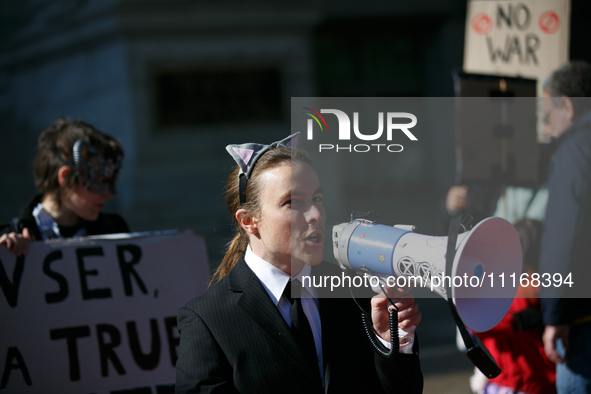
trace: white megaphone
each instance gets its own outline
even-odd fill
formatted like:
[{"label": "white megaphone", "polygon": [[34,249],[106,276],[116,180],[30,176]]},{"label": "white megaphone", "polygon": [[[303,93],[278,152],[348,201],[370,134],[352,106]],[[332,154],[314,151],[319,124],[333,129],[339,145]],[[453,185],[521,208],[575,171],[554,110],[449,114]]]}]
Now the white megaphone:
[{"label": "white megaphone", "polygon": [[513,226],[506,220],[494,217],[479,222],[471,231],[457,235],[456,252],[450,276],[446,278],[446,258],[448,237],[436,237],[419,234],[412,231],[413,226],[378,224],[370,220],[356,219],[351,222],[333,226],[333,253],[341,268],[384,277],[402,277],[422,279],[422,286],[429,287],[443,298],[448,299],[447,289],[451,288],[451,296],[461,319],[467,327],[476,332],[487,331],[496,325],[509,310],[517,291],[509,277],[513,273],[520,276],[522,263],[522,253],[519,238]]}]

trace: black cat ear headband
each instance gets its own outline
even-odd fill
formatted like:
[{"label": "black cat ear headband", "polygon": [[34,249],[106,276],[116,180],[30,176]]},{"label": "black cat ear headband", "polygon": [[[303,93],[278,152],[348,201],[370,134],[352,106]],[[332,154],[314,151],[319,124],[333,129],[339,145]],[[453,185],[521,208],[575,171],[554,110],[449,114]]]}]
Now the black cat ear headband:
[{"label": "black cat ear headband", "polygon": [[233,158],[240,168],[239,175],[239,187],[240,205],[244,204],[246,201],[246,184],[257,161],[264,153],[273,148],[281,146],[289,148],[293,148],[297,147],[299,138],[299,132],[279,141],[274,142],[269,145],[255,143],[233,144],[226,146],[226,150]]}]

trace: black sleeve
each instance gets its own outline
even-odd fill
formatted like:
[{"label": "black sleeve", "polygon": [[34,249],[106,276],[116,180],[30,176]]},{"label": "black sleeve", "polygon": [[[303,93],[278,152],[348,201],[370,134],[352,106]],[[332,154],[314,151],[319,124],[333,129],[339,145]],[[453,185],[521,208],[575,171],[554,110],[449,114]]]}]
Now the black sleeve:
[{"label": "black sleeve", "polygon": [[101,214],[97,220],[93,222],[88,222],[85,226],[88,235],[116,234],[117,233],[129,233],[130,231],[128,226],[126,222],[120,215],[116,214]]},{"label": "black sleeve", "polygon": [[0,225],[0,235],[12,232],[21,233],[25,227],[29,230],[31,237],[32,241],[41,240],[42,238],[36,223],[34,219],[30,217],[20,219],[16,218],[11,222]]},{"label": "black sleeve", "polygon": [[177,317],[180,340],[178,358],[176,365],[176,383],[175,390],[176,394],[185,393],[230,393],[235,392],[233,385],[231,366],[211,332],[199,315],[190,308],[184,307],[179,310]]},{"label": "black sleeve", "polygon": [[129,233],[130,231],[129,227],[125,220],[119,215],[115,214],[110,214],[109,217],[112,223],[111,222],[111,227],[113,230],[112,234],[113,233]]},{"label": "black sleeve", "polygon": [[393,361],[384,358],[376,353],[375,356],[376,368],[381,385],[386,393],[392,393],[419,394],[423,392],[423,378],[418,355],[418,338],[415,334],[415,342],[413,346],[413,354],[406,354],[400,353]]},{"label": "black sleeve", "polygon": [[5,224],[0,224],[0,235],[6,234],[12,232],[12,226],[9,224],[11,223],[3,223]]}]

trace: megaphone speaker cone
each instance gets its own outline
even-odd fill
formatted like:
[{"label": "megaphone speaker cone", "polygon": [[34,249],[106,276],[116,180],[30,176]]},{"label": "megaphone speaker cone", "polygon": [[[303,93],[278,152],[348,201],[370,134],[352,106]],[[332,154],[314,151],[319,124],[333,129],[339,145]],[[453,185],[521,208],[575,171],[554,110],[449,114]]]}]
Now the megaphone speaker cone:
[{"label": "megaphone speaker cone", "polygon": [[459,314],[466,326],[477,332],[489,330],[499,322],[510,308],[517,291],[508,281],[502,283],[500,278],[502,274],[506,278],[513,273],[520,274],[522,266],[522,253],[519,238],[513,226],[506,220],[499,218],[488,218],[477,224],[460,243],[457,250],[452,271],[452,276],[479,276],[478,287],[468,286],[452,287],[452,296]]}]

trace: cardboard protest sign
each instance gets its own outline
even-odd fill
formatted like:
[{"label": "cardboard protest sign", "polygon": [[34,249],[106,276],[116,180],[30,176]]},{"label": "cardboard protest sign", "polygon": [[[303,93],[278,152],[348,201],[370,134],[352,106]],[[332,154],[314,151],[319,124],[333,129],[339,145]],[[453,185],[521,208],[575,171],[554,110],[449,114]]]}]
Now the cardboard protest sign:
[{"label": "cardboard protest sign", "polygon": [[0,363],[0,392],[19,393],[59,392],[64,393],[89,393],[174,382],[179,333],[176,329],[176,313],[186,302],[206,290],[209,272],[204,240],[191,232],[164,235],[99,237],[30,243],[27,255],[19,258],[0,245]]},{"label": "cardboard protest sign", "polygon": [[463,70],[468,73],[510,76],[538,79],[546,77],[554,70],[568,61],[570,18],[570,0],[538,0],[532,1],[496,0],[471,0],[468,5],[466,27]]}]

